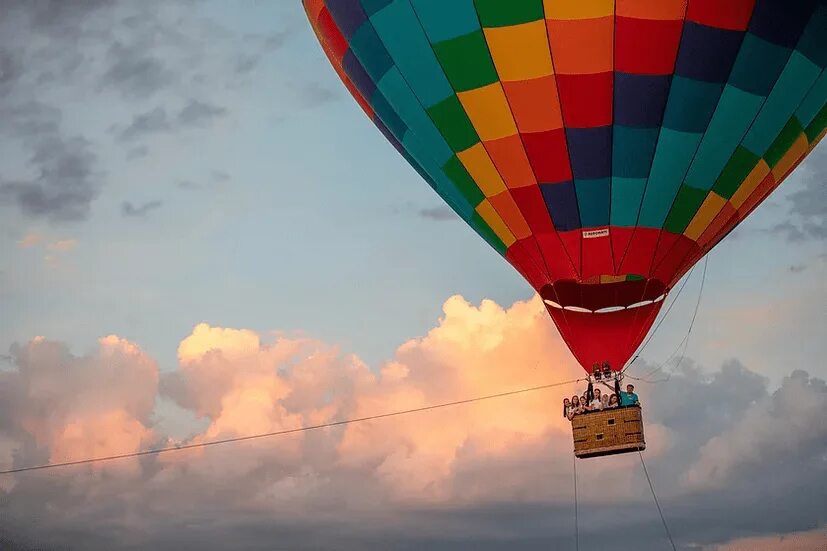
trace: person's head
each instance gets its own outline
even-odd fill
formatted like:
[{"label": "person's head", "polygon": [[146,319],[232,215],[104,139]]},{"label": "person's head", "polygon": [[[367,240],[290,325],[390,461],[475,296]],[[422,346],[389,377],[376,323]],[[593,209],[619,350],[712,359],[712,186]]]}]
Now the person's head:
[{"label": "person's head", "polygon": [[601,395],[601,391],[599,388],[595,388],[597,389],[594,389],[594,394],[595,398],[600,399]]},{"label": "person's head", "polygon": [[579,406],[580,405],[580,401],[578,396],[576,395],[574,395],[571,400],[571,404],[575,406]]},{"label": "person's head", "polygon": [[609,398],[608,394],[603,394],[601,397],[601,401],[605,404],[607,404],[609,400]]},{"label": "person's head", "polygon": [[564,398],[563,402],[564,406],[569,406],[570,404],[570,400],[568,398]]},{"label": "person's head", "polygon": [[634,391],[634,385],[632,384],[627,384],[627,385],[626,389],[627,393],[633,393]]},{"label": "person's head", "polygon": [[618,403],[618,399],[616,394],[612,394],[609,399],[609,405],[614,405]]}]

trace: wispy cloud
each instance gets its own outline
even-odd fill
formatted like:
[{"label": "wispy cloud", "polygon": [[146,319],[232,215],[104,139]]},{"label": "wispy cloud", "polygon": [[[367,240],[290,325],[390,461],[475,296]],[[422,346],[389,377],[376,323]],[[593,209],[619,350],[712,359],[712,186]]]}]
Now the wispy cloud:
[{"label": "wispy cloud", "polygon": [[207,125],[226,114],[227,110],[223,108],[196,100],[191,100],[173,117],[168,116],[166,109],[161,107],[157,107],[149,111],[135,115],[130,123],[125,128],[113,127],[112,129],[122,141],[131,141],[151,135]]},{"label": "wispy cloud", "polygon": [[226,114],[227,110],[224,108],[216,106],[196,100],[191,100],[179,113],[177,119],[179,123],[184,126],[193,126],[208,123]]},{"label": "wispy cloud", "polygon": [[193,190],[214,189],[219,187],[230,179],[230,175],[224,171],[216,170],[212,170],[205,179],[204,183],[191,180],[180,180],[175,184],[179,189],[186,190]]},{"label": "wispy cloud", "polygon": [[54,252],[66,252],[70,251],[76,247],[78,243],[78,241],[74,239],[65,239],[52,242],[47,245],[47,249]]},{"label": "wispy cloud", "polygon": [[23,237],[16,242],[19,247],[23,248],[27,248],[35,246],[39,244],[43,241],[43,237],[39,234],[35,233],[28,233]]},{"label": "wispy cloud", "polygon": [[96,158],[88,141],[82,138],[65,138],[57,132],[50,132],[35,143],[28,164],[36,174],[33,178],[4,180],[0,177],[0,204],[15,205],[21,212],[34,218],[43,218],[56,222],[72,222],[82,220],[88,216],[92,202],[99,193],[100,180],[94,169]]},{"label": "wispy cloud", "polygon": [[123,202],[121,206],[121,212],[124,217],[133,217],[144,218],[151,212],[161,207],[163,203],[159,200],[154,200],[135,205],[129,201]]},{"label": "wispy cloud", "polygon": [[459,219],[456,213],[447,206],[440,206],[438,207],[427,208],[419,210],[419,215],[424,218],[437,221],[444,221],[457,220]]},{"label": "wispy cloud", "polygon": [[307,109],[314,109],[334,101],[342,97],[340,93],[329,88],[317,82],[310,82],[299,85],[292,85],[291,87],[297,104],[301,107]]},{"label": "wispy cloud", "polygon": [[827,547],[827,525],[810,531],[742,538],[722,544],[704,546],[703,551],[824,551]]},{"label": "wispy cloud", "polygon": [[[4,158],[21,159],[17,166],[5,166],[0,178],[0,207],[14,207],[22,216],[58,223],[78,222],[88,219],[92,206],[108,180],[102,166],[112,167],[99,158],[99,139],[107,140],[89,125],[78,129],[67,123],[79,117],[65,117],[64,109],[89,109],[97,113],[124,113],[124,120],[110,124],[127,147],[126,159],[137,160],[151,153],[153,144],[135,142],[182,128],[203,130],[230,112],[221,102],[228,91],[251,83],[238,77],[238,70],[249,76],[267,56],[282,48],[292,33],[289,29],[260,34],[239,34],[204,14],[201,3],[188,0],[130,2],[123,0],[96,0],[69,3],[8,0],[3,3],[0,30],[0,144]],[[311,88],[306,96],[312,102],[324,100],[324,92]],[[79,98],[68,103],[57,98]]]},{"label": "wispy cloud", "polygon": [[827,178],[827,155],[823,147],[815,150],[798,170],[802,184],[801,188],[788,196],[788,219],[774,226],[770,231],[783,236],[790,242],[802,242],[810,240],[827,240],[827,187],[824,182]]}]

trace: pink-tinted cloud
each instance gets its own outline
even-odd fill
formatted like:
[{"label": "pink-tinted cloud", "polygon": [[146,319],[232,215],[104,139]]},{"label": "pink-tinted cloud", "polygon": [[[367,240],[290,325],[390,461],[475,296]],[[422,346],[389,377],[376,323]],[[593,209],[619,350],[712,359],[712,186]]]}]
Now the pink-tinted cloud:
[{"label": "pink-tinted cloud", "polygon": [[[457,296],[446,301],[442,322],[425,336],[400,345],[395,358],[375,373],[356,357],[345,355],[319,341],[282,338],[264,344],[255,332],[198,325],[179,347],[180,370],[164,382],[165,392],[179,403],[210,420],[207,428],[193,442],[293,428],[347,418],[367,416],[575,378],[583,375],[555,334],[539,301],[520,302],[507,310],[488,300],[476,308]],[[456,476],[481,463],[522,456],[533,457],[551,452],[549,441],[570,439],[569,425],[559,413],[561,399],[576,389],[563,387],[511,399],[473,404],[443,412],[372,422],[329,431],[321,435],[299,434],[270,443],[250,444],[251,457],[259,454],[259,461],[273,461],[273,448],[279,449],[278,460],[289,470],[315,461],[305,454],[316,454],[325,460],[321,470],[342,469],[368,477],[380,492],[394,499],[451,501],[476,497]],[[240,476],[259,466],[249,457],[224,471]],[[206,450],[200,455],[207,465],[213,455],[223,459],[223,451]],[[182,455],[162,459],[172,464],[191,460]],[[486,498],[503,497],[508,489],[503,485]],[[561,457],[570,457],[570,444],[558,451]],[[553,494],[553,488],[541,485],[545,498]],[[522,491],[537,492],[537,487],[524,487]]]},{"label": "pink-tinted cloud", "polygon": [[25,235],[20,239],[16,242],[19,247],[24,248],[34,247],[32,246],[38,245],[42,242],[43,238],[39,233],[30,232]]},{"label": "pink-tinted cloud", "polygon": [[[157,438],[151,427],[151,415],[154,408],[159,376],[157,364],[134,344],[111,334],[99,340],[97,350],[89,355],[81,357],[72,356],[65,345],[38,336],[23,346],[13,347],[12,354],[18,370],[5,374],[0,395],[5,411],[0,426],[5,442],[5,459],[16,458],[18,464],[61,462],[135,451],[145,448]],[[90,469],[138,469],[134,460],[121,463],[95,464]]]},{"label": "pink-tinted cloud", "polygon": [[[121,453],[174,443],[154,425],[156,397],[172,401],[199,420],[183,443],[202,443],[402,410],[578,378],[584,376],[559,338],[538,298],[504,308],[487,299],[477,306],[457,296],[445,301],[442,318],[432,330],[399,346],[393,358],[373,370],[357,357],[316,339],[261,335],[253,331],[198,324],[178,345],[178,368],[161,375],[155,362],[135,344],[115,336],[101,338],[95,351],[77,358],[64,345],[39,337],[12,350],[13,370],[0,373],[0,461],[15,466]],[[482,507],[552,507],[568,520],[572,499],[572,429],[559,410],[562,398],[584,389],[578,384],[437,410],[223,446],[215,446],[93,466],[15,476],[1,487],[19,504],[35,495],[20,481],[68,481],[71,492],[59,486],[20,515],[45,515],[68,530],[71,518],[42,508],[71,497],[73,515],[84,516],[91,531],[109,528],[138,539],[172,519],[189,526],[220,519],[228,526],[242,526],[254,517],[264,525],[306,523],[308,518],[410,529],[406,516],[422,510],[474,511]],[[647,452],[663,503],[709,488],[672,482],[687,476],[713,478],[717,487],[727,487],[745,467],[737,460],[755,447],[768,447],[761,425],[783,426],[789,416],[824,407],[823,383],[795,374],[771,401],[764,393],[764,382],[740,366],[721,370],[711,382],[692,369],[675,375],[675,389],[641,387],[646,413]],[[647,520],[653,513],[649,491],[635,454],[578,463],[580,504],[593,510],[645,510]],[[684,420],[720,403],[732,407],[731,412],[689,428]],[[748,449],[740,455],[719,453],[718,439],[731,434]],[[741,398],[729,382],[733,377],[743,384],[748,380],[755,404]],[[684,407],[686,388],[693,395],[682,418],[669,421],[672,410]],[[807,387],[806,400],[796,398],[800,385]],[[754,417],[776,417],[756,426]]]},{"label": "pink-tinted cloud", "polygon": [[47,249],[51,251],[58,252],[67,252],[73,249],[78,245],[78,241],[74,239],[65,239],[52,242],[47,245]]},{"label": "pink-tinted cloud", "polygon": [[824,551],[827,547],[827,525],[818,529],[810,531],[778,535],[740,538],[724,544],[705,546],[703,551]]}]

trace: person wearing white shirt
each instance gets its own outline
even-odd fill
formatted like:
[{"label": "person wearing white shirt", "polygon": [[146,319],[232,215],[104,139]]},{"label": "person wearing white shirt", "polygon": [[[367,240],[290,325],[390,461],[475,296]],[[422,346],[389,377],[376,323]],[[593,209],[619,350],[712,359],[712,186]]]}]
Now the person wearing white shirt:
[{"label": "person wearing white shirt", "polygon": [[593,411],[598,411],[603,409],[603,404],[601,396],[601,390],[597,387],[594,391],[594,397],[589,405],[589,409]]}]

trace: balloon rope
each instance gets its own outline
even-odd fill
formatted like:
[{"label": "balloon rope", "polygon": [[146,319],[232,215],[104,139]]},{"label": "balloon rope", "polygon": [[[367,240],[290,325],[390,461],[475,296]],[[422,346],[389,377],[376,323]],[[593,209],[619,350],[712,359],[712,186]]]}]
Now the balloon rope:
[{"label": "balloon rope", "polygon": [[[666,318],[694,273],[696,266],[693,266],[683,281],[676,294],[662,316],[640,348],[638,352],[621,373],[625,373],[632,365],[651,341],[663,322]],[[704,266],[701,284],[697,301],[689,329],[687,334],[670,357],[670,360],[674,355],[687,338],[693,327],[702,295],[706,275],[708,260],[708,255],[704,257]]]},{"label": "balloon rope", "polygon": [[662,369],[680,352],[680,357],[675,367],[676,370],[679,369],[685,357],[689,343],[689,339],[695,323],[703,293],[707,270],[708,260],[708,255],[704,260],[704,266],[699,290],[692,318],[686,334],[669,357],[648,373],[643,378],[629,377],[651,383],[666,382],[672,375],[668,376],[664,379],[656,381],[651,381],[647,379]]},{"label": "balloon rope", "polygon": [[163,453],[186,450],[272,437],[338,426],[432,410],[531,392],[567,385],[586,380],[581,378],[572,380],[548,384],[466,399],[398,411],[307,426],[277,431],[190,444],[169,446],[128,453],[55,463],[27,466],[0,471],[1,475],[103,462],[121,459],[153,455],[158,455]]},{"label": "balloon rope", "polygon": [[575,531],[575,546],[576,551],[579,551],[579,535],[578,512],[578,505],[577,482],[577,470],[576,466],[577,462],[577,458],[573,453],[573,475],[574,497],[574,509]]},{"label": "balloon rope", "polygon": [[674,541],[670,532],[661,508],[658,499],[654,490],[652,482],[647,469],[641,452],[638,450],[642,466],[645,474],[653,497],[663,525],[667,536],[671,544],[673,551],[677,551]]}]

